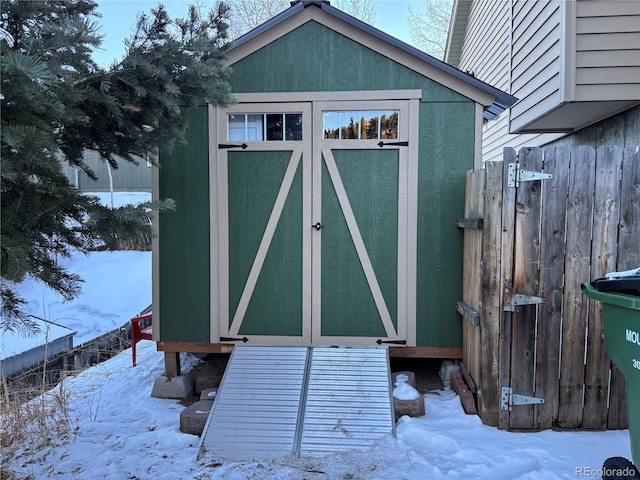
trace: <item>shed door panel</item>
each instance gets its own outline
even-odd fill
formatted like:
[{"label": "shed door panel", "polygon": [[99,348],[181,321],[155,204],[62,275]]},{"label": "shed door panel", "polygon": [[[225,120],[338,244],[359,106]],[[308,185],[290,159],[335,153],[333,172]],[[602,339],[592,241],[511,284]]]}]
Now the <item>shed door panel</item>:
[{"label": "shed door panel", "polygon": [[229,152],[228,171],[229,195],[228,199],[229,225],[229,309],[230,333],[234,335],[257,335],[302,336],[302,168],[300,152],[275,151],[271,152]]},{"label": "shed door panel", "polygon": [[411,115],[409,101],[314,102],[313,191],[313,219],[324,226],[313,234],[313,284],[312,335],[314,343],[363,345],[384,344],[404,344],[411,340],[407,335],[410,328],[415,329],[415,231],[416,195],[410,196],[410,161],[416,161],[416,146],[409,141],[410,125],[418,122]]},{"label": "shed door panel", "polygon": [[[402,344],[407,340],[408,323],[415,329],[415,275],[411,274],[410,264],[415,265],[415,204],[415,195],[409,202],[410,178],[408,135],[408,102],[337,102],[241,104],[229,108],[218,116],[218,146],[216,158],[216,202],[212,210],[218,214],[213,270],[215,288],[212,293],[212,342],[247,341],[252,343],[372,345],[384,342]],[[323,111],[347,108],[356,110],[397,109],[402,120],[395,144],[379,146],[379,139],[324,139]],[[255,123],[246,122],[245,140],[233,141],[228,114],[255,117],[257,112],[303,112],[303,137],[295,141],[265,141],[255,136]],[[236,123],[234,135],[242,129]]]},{"label": "shed door panel", "polygon": [[323,150],[322,181],[322,214],[321,307],[321,336],[338,337],[372,337],[385,338],[393,335],[385,330],[385,322],[395,331],[397,327],[398,191],[398,150]]},{"label": "shed door panel", "polygon": [[[235,105],[217,116],[218,141],[216,160],[216,191],[217,232],[214,248],[212,307],[213,318],[211,339],[212,343],[243,341],[259,344],[310,344],[310,207],[310,147],[302,139],[310,137],[310,104],[267,104]],[[286,115],[302,118],[302,131],[288,128]]]}]

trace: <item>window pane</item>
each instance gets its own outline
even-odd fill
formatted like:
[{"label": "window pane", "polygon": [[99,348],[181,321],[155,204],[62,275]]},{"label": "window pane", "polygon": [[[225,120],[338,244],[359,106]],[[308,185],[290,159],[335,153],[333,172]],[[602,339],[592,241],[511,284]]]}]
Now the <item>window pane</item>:
[{"label": "window pane", "polygon": [[283,140],[283,114],[266,114],[267,121],[266,140],[269,141],[279,141]]},{"label": "window pane", "polygon": [[378,139],[379,137],[378,131],[379,123],[379,112],[363,112],[363,117],[361,121],[362,132],[361,133],[361,139]]},{"label": "window pane", "polygon": [[264,114],[248,114],[247,117],[247,132],[246,136],[244,140],[249,141],[263,141],[264,137],[263,135],[264,127],[263,128],[264,120]]},{"label": "window pane", "polygon": [[389,111],[387,112],[381,112],[380,121],[380,139],[398,139],[398,111]]},{"label": "window pane", "polygon": [[359,128],[361,115],[360,112],[341,112],[341,139],[359,139]]},{"label": "window pane", "polygon": [[340,112],[324,112],[323,117],[323,123],[324,139],[339,139],[340,129]]},{"label": "window pane", "polygon": [[245,114],[236,114],[234,115],[228,115],[228,141],[242,141],[246,140],[245,135]]},{"label": "window pane", "polygon": [[323,113],[323,121],[324,139],[398,139],[398,116],[399,112],[395,110],[389,111],[329,111]]},{"label": "window pane", "polygon": [[285,114],[285,141],[293,141],[302,140],[302,114]]}]

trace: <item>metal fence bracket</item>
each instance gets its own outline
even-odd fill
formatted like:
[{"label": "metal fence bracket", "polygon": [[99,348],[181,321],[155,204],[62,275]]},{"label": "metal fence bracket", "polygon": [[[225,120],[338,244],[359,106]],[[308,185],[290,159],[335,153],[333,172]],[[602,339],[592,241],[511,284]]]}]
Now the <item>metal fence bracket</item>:
[{"label": "metal fence bracket", "polygon": [[541,398],[519,394],[514,394],[511,387],[502,387],[501,404],[501,410],[507,410],[511,411],[513,406],[523,405],[540,404],[544,403],[546,401],[542,398]]},{"label": "metal fence bracket", "polygon": [[517,293],[510,297],[505,295],[505,302],[506,304],[502,310],[507,311],[515,312],[517,306],[526,305],[538,304],[547,303],[545,298],[527,295]]},{"label": "metal fence bracket", "polygon": [[508,187],[518,187],[521,182],[548,179],[552,178],[552,174],[544,173],[540,172],[528,171],[521,169],[519,163],[508,163],[508,176],[507,183]]}]

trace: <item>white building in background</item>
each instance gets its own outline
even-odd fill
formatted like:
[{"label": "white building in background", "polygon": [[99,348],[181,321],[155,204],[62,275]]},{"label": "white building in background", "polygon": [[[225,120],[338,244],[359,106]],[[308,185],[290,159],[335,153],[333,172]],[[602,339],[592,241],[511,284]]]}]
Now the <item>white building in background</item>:
[{"label": "white building in background", "polygon": [[550,143],[569,146],[586,145],[599,146],[605,144],[624,146],[640,144],[640,1],[599,0],[455,0],[445,56],[446,62],[518,98],[518,102],[495,121],[487,122],[483,129],[483,160],[500,160],[504,147],[542,146]]}]

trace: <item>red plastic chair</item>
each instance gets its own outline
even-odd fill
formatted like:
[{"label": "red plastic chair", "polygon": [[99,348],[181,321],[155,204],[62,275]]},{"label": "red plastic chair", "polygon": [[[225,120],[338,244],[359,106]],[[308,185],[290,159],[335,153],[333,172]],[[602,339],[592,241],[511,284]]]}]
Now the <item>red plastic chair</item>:
[{"label": "red plastic chair", "polygon": [[139,323],[146,321],[152,321],[152,314],[147,314],[134,317],[130,320],[131,324],[131,331],[132,353],[132,361],[134,368],[136,365],[136,345],[139,341],[144,339],[148,340],[152,340],[152,325],[150,324],[149,326],[141,328]]}]

